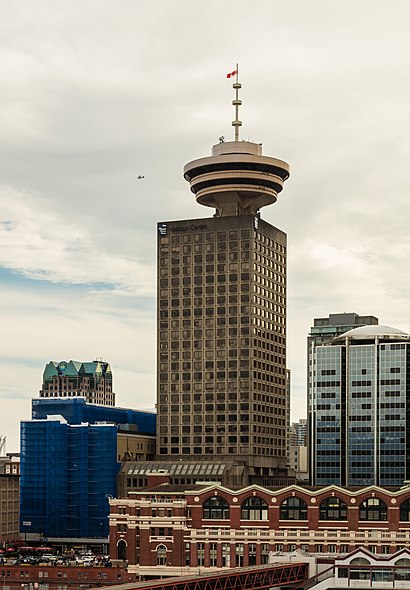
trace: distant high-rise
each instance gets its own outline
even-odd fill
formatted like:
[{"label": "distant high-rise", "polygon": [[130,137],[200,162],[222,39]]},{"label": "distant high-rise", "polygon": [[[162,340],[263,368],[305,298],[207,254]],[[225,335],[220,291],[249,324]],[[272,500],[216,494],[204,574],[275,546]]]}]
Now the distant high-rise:
[{"label": "distant high-rise", "polygon": [[331,314],[326,318],[315,318],[308,337],[308,351],[313,346],[330,343],[329,342],[334,338],[352,329],[366,325],[378,325],[378,318],[370,315],[361,316],[353,312],[349,313],[341,313]]},{"label": "distant high-rise", "polygon": [[376,325],[366,325],[348,331],[334,338],[331,343],[312,347],[310,358],[310,450],[311,462],[310,480],[313,485],[365,486],[369,485],[390,486],[400,486],[410,478],[409,441],[410,427],[406,409],[409,405],[410,395],[410,335],[394,328]]},{"label": "distant high-rise", "polygon": [[286,234],[260,218],[260,208],[275,202],[289,174],[289,166],[283,161],[262,155],[262,145],[239,140],[238,91],[241,85],[235,80],[235,141],[214,144],[211,155],[185,165],[184,174],[198,203],[215,209],[212,217],[158,223],[158,325],[157,458],[162,460],[197,459],[237,460],[248,468],[250,481],[270,482],[287,463],[288,402],[286,364]]},{"label": "distant high-rise", "polygon": [[87,402],[102,405],[111,406],[115,406],[115,394],[112,389],[112,374],[110,365],[106,362],[101,360],[96,360],[92,362],[82,362],[71,360],[58,362],[50,361],[46,366],[43,375],[43,383],[40,392],[40,397],[44,398],[55,397],[84,397]]},{"label": "distant high-rise", "polygon": [[295,446],[307,446],[307,418],[302,418],[304,419],[299,419],[299,421],[291,424],[290,431],[290,445]]}]

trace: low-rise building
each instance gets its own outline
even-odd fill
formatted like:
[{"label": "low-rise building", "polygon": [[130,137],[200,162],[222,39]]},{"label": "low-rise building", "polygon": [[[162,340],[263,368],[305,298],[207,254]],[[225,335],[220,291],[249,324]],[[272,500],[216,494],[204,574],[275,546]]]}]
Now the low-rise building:
[{"label": "low-rise building", "polygon": [[157,474],[157,484],[151,477],[150,486],[143,490],[131,492],[128,497],[110,500],[110,559],[127,559],[130,573],[142,576],[153,575],[185,575],[224,568],[267,564],[274,552],[288,552],[300,549],[311,554],[329,554],[334,556],[348,553],[360,547],[379,555],[387,555],[410,545],[410,487],[388,490],[374,486],[358,489],[346,489],[336,486],[309,489],[294,485],[279,489],[263,488],[256,485],[235,489],[224,487],[214,483],[199,483],[188,486],[178,486],[167,483],[167,475]]},{"label": "low-rise building", "polygon": [[15,474],[8,474],[2,473],[0,476],[0,543],[5,543],[19,539],[19,475]]}]

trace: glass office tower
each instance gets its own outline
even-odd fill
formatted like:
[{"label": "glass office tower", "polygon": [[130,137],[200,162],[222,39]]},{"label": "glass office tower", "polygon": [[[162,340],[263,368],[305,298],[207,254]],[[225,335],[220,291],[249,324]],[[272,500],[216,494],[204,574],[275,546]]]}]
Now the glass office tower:
[{"label": "glass office tower", "polygon": [[409,419],[407,413],[410,390],[409,372],[410,350],[410,335],[391,327],[371,325],[354,329],[334,339],[331,344],[312,348],[310,372],[312,376],[311,422],[312,426],[311,455],[313,459],[311,481],[313,485],[335,484],[349,486],[362,486],[375,484],[382,486],[400,486],[408,479],[410,462],[408,444]]}]

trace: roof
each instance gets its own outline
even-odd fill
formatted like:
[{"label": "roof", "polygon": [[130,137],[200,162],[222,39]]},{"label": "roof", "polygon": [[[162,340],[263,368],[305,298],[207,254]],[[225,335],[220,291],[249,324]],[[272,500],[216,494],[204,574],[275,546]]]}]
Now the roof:
[{"label": "roof", "polygon": [[156,493],[159,494],[178,493],[184,495],[186,491],[197,491],[202,490],[207,484],[174,484],[164,483],[149,487],[147,486],[145,487],[128,490],[128,496],[134,495],[148,495]]},{"label": "roof", "polygon": [[347,338],[354,340],[366,340],[378,338],[381,339],[386,339],[396,341],[410,340],[410,335],[403,331],[393,327],[380,325],[365,325],[348,331],[339,336],[335,337],[332,341],[332,343],[337,343],[342,342]]},{"label": "roof", "polygon": [[161,462],[153,461],[147,462],[134,461],[124,463],[121,470],[126,472],[129,475],[142,475],[154,472],[160,470],[163,474],[164,472],[172,477],[177,476],[185,476],[197,479],[204,479],[211,480],[219,479],[224,473],[227,467],[225,463],[205,462],[170,462]]}]

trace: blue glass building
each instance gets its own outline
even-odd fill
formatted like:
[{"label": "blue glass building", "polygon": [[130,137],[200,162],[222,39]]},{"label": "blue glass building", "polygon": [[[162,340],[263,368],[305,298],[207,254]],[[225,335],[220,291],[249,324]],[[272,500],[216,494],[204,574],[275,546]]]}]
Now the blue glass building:
[{"label": "blue glass building", "polygon": [[120,464],[117,460],[117,434],[119,429],[129,429],[138,433],[155,435],[155,413],[88,404],[83,398],[59,399],[48,398],[32,400],[32,420],[21,422],[20,530],[28,537],[55,539],[100,539],[108,537],[109,496],[116,497],[116,480]]},{"label": "blue glass building", "polygon": [[310,359],[310,408],[312,473],[311,484],[319,485],[365,486],[369,485],[390,486],[402,486],[410,477],[410,448],[409,444],[410,424],[409,410],[410,406],[410,335],[391,327],[370,325],[351,330],[334,338],[330,344],[312,348]]}]

